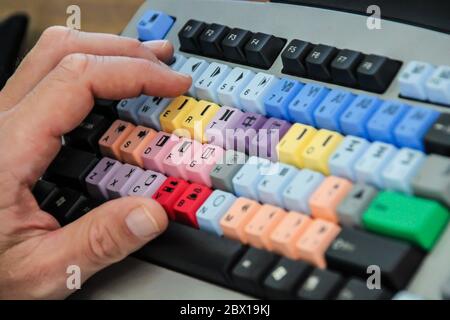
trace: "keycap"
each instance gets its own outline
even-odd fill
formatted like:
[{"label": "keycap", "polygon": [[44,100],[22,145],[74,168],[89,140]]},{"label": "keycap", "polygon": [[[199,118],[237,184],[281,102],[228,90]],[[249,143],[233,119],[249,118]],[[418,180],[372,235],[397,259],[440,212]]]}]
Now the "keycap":
[{"label": "keycap", "polygon": [[68,216],[70,216],[82,211],[83,207],[87,203],[87,198],[81,193],[75,190],[65,187],[57,189],[57,190],[46,202],[42,207],[42,210],[49,213],[56,218],[60,225],[64,225],[68,222],[66,218]]},{"label": "keycap", "polygon": [[165,173],[165,169],[163,161],[179,141],[178,137],[174,135],[166,133],[161,131],[161,132],[156,133],[155,137],[147,144],[146,148],[142,152],[141,156],[143,163],[143,168],[159,172]]},{"label": "keycap", "polygon": [[271,92],[266,96],[264,104],[266,113],[268,116],[275,117],[287,120],[290,120],[288,109],[288,107],[291,102],[298,93],[303,86],[300,82],[284,78],[286,79],[280,79]]},{"label": "keycap", "polygon": [[330,65],[330,69],[333,83],[351,87],[357,86],[356,69],[359,65],[363,58],[363,54],[361,52],[345,49],[338,51],[336,56],[333,60]]},{"label": "keycap", "polygon": [[187,93],[190,96],[195,97],[196,95],[194,84],[203,72],[205,71],[209,64],[204,60],[193,57],[190,57],[184,64],[180,69],[178,72],[186,74],[192,77],[192,84]]},{"label": "keycap", "polygon": [[40,207],[45,204],[52,195],[58,190],[57,186],[53,183],[45,180],[39,179],[34,185],[32,189],[33,196]]},{"label": "keycap", "polygon": [[298,122],[307,125],[316,126],[315,120],[313,115],[315,110],[329,92],[330,90],[323,86],[315,84],[309,83],[304,85],[296,97],[291,102],[288,107],[289,119],[294,122]]},{"label": "keycap", "polygon": [[64,215],[63,220],[63,225],[66,225],[71,223],[77,220],[94,209],[99,206],[99,203],[91,199],[86,199],[85,201],[81,201],[73,210],[70,210]]},{"label": "keycap", "polygon": [[262,287],[262,283],[265,277],[273,266],[277,263],[279,257],[274,254],[267,251],[254,248],[250,248],[240,259],[233,268],[231,272],[231,276],[234,284],[237,288],[247,293],[257,297],[264,297],[264,288]]},{"label": "keycap", "polygon": [[427,153],[434,153],[446,156],[450,156],[450,114],[445,113],[440,115],[440,116],[428,131],[425,136],[424,141],[425,149]]},{"label": "keycap", "polygon": [[167,178],[166,176],[158,172],[153,171],[149,170],[145,170],[129,189],[128,194],[130,196],[139,196],[143,197],[150,198],[156,193]]},{"label": "keycap", "polygon": [[381,56],[370,54],[371,55],[366,55],[358,67],[356,71],[359,86],[364,90],[379,93],[383,93],[387,89],[400,68],[401,64],[400,62]]},{"label": "keycap", "polygon": [[269,69],[272,65],[282,50],[287,40],[263,33],[259,32],[253,35],[247,43],[244,49],[247,59],[248,64],[255,67],[265,69]]},{"label": "keycap", "polygon": [[360,227],[362,224],[362,215],[366,210],[378,192],[376,188],[369,185],[360,183],[356,183],[337,207],[337,212],[340,224],[345,226],[356,227]]},{"label": "keycap", "polygon": [[367,126],[367,130],[370,140],[375,141],[379,141],[388,143],[392,144],[396,144],[394,137],[394,132],[395,128],[399,123],[404,116],[411,108],[396,101],[385,101],[372,116],[368,121],[366,125]]},{"label": "keycap", "polygon": [[175,201],[178,200],[183,193],[188,187],[189,183],[182,179],[169,176],[163,183],[157,191],[153,194],[152,198],[158,202],[164,209],[171,220],[175,220],[175,214],[173,209]]},{"label": "keycap", "polygon": [[198,101],[194,108],[191,109],[182,123],[182,127],[180,129],[176,129],[173,133],[177,135],[196,140],[203,143],[207,142],[205,135],[205,131],[208,125],[220,109],[219,105],[210,102],[205,100],[200,100],[202,101]]},{"label": "keycap", "polygon": [[323,81],[327,81],[331,80],[331,71],[330,73],[329,65],[336,55],[337,53],[337,48],[321,44],[314,47],[307,56],[305,60],[306,67],[308,72],[308,76],[314,79]]},{"label": "keycap", "polygon": [[342,114],[347,108],[354,99],[355,95],[347,91],[332,89],[328,94],[315,110],[313,114],[315,121],[316,125],[320,128],[341,132],[342,131],[339,120]]},{"label": "keycap", "polygon": [[269,159],[273,161],[277,161],[276,147],[280,141],[291,125],[289,122],[275,118],[269,118],[264,124],[258,131],[255,137],[254,136],[250,142],[248,153],[251,155],[257,155],[261,157]]},{"label": "keycap", "polygon": [[226,132],[226,142],[225,149],[233,149],[242,152],[247,152],[248,154],[250,144],[253,139],[257,134],[259,129],[264,125],[267,120],[265,117],[257,113],[245,112],[234,127],[234,129],[228,130]]},{"label": "keycap", "polygon": [[171,133],[177,129],[181,128],[184,121],[189,114],[192,109],[194,109],[198,102],[193,98],[185,96],[180,96],[175,98],[160,115],[160,122],[162,130],[166,132]]},{"label": "keycap", "polygon": [[288,74],[300,76],[306,75],[305,59],[313,47],[311,43],[305,41],[294,39],[287,46],[283,52],[281,56],[283,64],[283,68],[282,72]]},{"label": "keycap", "polygon": [[242,63],[246,63],[247,59],[244,49],[246,44],[250,39],[253,35],[253,33],[249,31],[238,28],[232,28],[222,41],[221,46],[223,50],[223,54],[226,60],[231,62]]},{"label": "keycap", "polygon": [[428,63],[419,61],[410,61],[406,66],[401,73],[398,78],[400,88],[400,92],[401,96],[421,100],[428,100],[425,84],[428,79],[436,68],[434,66]]},{"label": "keycap", "polygon": [[292,166],[277,162],[272,164],[272,168],[268,169],[271,173],[264,176],[259,182],[256,187],[257,188],[258,198],[264,201],[264,203],[271,204],[277,206],[283,206],[283,192],[286,186],[299,171]]},{"label": "keycap", "polygon": [[237,126],[243,115],[243,112],[235,108],[223,106],[224,107],[219,108],[210,122],[205,126],[204,137],[207,143],[216,145],[225,149],[226,145],[226,138],[228,130],[233,130]]},{"label": "keycap", "polygon": [[271,167],[271,162],[267,159],[251,156],[248,160],[240,169],[236,175],[232,178],[233,187],[235,194],[241,197],[247,197],[253,199],[258,199],[257,186],[259,182],[263,179],[266,174],[270,174],[273,172],[269,170]]},{"label": "keycap", "polygon": [[119,168],[108,182],[106,186],[106,190],[108,194],[108,199],[114,199],[127,196],[130,188],[143,173],[144,171],[140,168],[136,166],[126,163]]},{"label": "keycap", "polygon": [[98,143],[100,138],[110,126],[111,122],[105,116],[92,113],[90,113],[80,124],[77,128],[65,135],[64,137],[66,144],[78,149],[81,149],[89,152],[93,152],[97,153],[99,148]]},{"label": "keycap", "polygon": [[201,152],[202,146],[198,141],[182,138],[179,141],[165,157],[162,162],[165,174],[168,176],[172,176],[181,178],[188,181],[188,177],[186,167],[192,160],[197,152]]},{"label": "keycap", "polygon": [[447,157],[432,154],[432,155],[427,156],[424,162],[416,175],[412,181],[412,186],[414,194],[422,197],[434,199],[443,203],[450,207],[450,159]]},{"label": "keycap", "polygon": [[120,120],[116,120],[98,141],[101,152],[103,156],[114,158],[122,162],[122,156],[120,151],[120,147],[122,146],[126,139],[131,133],[134,130],[135,126],[128,122]]},{"label": "keycap", "polygon": [[200,54],[201,50],[199,42],[199,38],[202,33],[207,25],[203,22],[191,19],[183,26],[183,27],[178,34],[180,45],[180,50],[188,52]]},{"label": "keycap", "polygon": [[442,295],[444,299],[449,300],[450,300],[450,280],[448,280],[444,285],[442,289]]},{"label": "keycap", "polygon": [[137,126],[130,134],[125,140],[120,148],[121,156],[124,162],[132,164],[143,168],[143,161],[141,157],[142,152],[146,149],[147,145],[153,140],[156,135],[156,131],[152,129],[145,127],[141,126]]},{"label": "keycap", "polygon": [[310,126],[297,123],[294,123],[289,129],[277,145],[276,148],[278,158],[281,162],[295,166],[299,168],[304,166],[303,163],[303,159],[301,155],[305,148],[313,138],[316,132],[316,129]]},{"label": "keycap", "polygon": [[230,29],[226,26],[214,23],[212,23],[206,27],[201,35],[200,34],[199,41],[200,47],[203,54],[210,57],[214,57],[219,58],[223,56],[223,53],[221,45],[222,41],[228,33]]},{"label": "keycap", "polygon": [[224,163],[217,163],[212,169],[210,173],[210,177],[212,184],[213,188],[223,190],[229,192],[234,193],[234,187],[233,189],[232,179],[246,162],[248,158],[246,154],[232,150],[226,150],[224,156]]},{"label": "keycap", "polygon": [[396,293],[392,298],[392,300],[423,300],[425,299],[420,296],[407,291],[403,290]]},{"label": "keycap", "polygon": [[377,99],[376,97],[363,95],[358,95],[347,108],[342,114],[339,120],[341,129],[343,134],[348,135],[352,135],[364,138],[369,140],[369,135],[367,131],[367,124],[372,116],[378,109],[381,104],[381,100]]},{"label": "keycap", "polygon": [[212,193],[199,209],[197,211],[196,215],[198,224],[200,229],[214,234],[220,236],[224,235],[222,229],[220,225],[220,221],[225,214],[233,204],[236,200],[236,197],[231,193],[220,190],[214,190]]},{"label": "keycap", "polygon": [[118,115],[121,120],[128,121],[132,123],[137,124],[139,121],[138,112],[143,103],[147,100],[148,96],[144,95],[141,95],[138,97],[128,99],[124,99],[120,101],[117,105],[117,109]]},{"label": "keycap", "polygon": [[290,210],[297,211],[307,214],[311,214],[311,209],[309,205],[309,199],[312,194],[323,181],[324,177],[321,173],[307,169],[302,169],[292,178],[291,182],[287,184],[283,192],[283,207],[284,207]]},{"label": "keycap", "polygon": [[429,101],[446,105],[450,105],[450,66],[438,66],[434,71],[428,79],[425,85],[425,88],[427,95]]},{"label": "keycap", "polygon": [[174,54],[171,61],[168,64],[168,65],[172,70],[177,71],[182,67],[187,60],[188,59],[184,56],[178,53],[174,53]]},{"label": "keycap", "polygon": [[302,154],[303,161],[304,167],[313,170],[318,171],[326,175],[330,174],[329,173],[329,168],[328,163],[330,157],[342,141],[343,137],[339,133],[332,131],[324,129],[320,129],[314,136],[310,142],[305,148]]},{"label": "keycap", "polygon": [[383,288],[379,289],[369,289],[365,281],[351,277],[345,284],[341,290],[340,290],[335,298],[337,300],[387,300],[391,298],[392,294],[388,290]]},{"label": "keycap", "polygon": [[162,12],[159,11],[147,10],[140,19],[137,24],[137,29],[139,40],[144,41],[157,40],[164,39],[174,23],[174,19],[170,16]]},{"label": "keycap", "polygon": [[219,86],[217,90],[218,100],[223,106],[233,106],[237,108],[241,108],[240,95],[244,90],[252,79],[254,78],[255,74],[253,71],[243,68],[237,67],[232,70]]},{"label": "keycap", "polygon": [[247,112],[259,113],[265,116],[266,112],[264,105],[264,100],[267,94],[273,90],[279,80],[273,75],[268,74],[259,72],[253,78],[240,94],[240,105],[243,110]]},{"label": "keycap", "polygon": [[344,279],[341,275],[335,272],[328,270],[324,270],[315,268],[311,273],[304,281],[298,290],[296,294],[296,298],[302,300],[320,300],[331,299],[337,292],[343,283]]},{"label": "keycap", "polygon": [[304,281],[312,270],[312,267],[303,261],[297,261],[286,258],[281,258],[269,272],[269,274],[265,279],[263,284],[264,286],[265,297],[269,299],[293,299],[295,291],[298,285]]},{"label": "keycap", "polygon": [[221,64],[214,62],[212,62],[194,84],[196,94],[197,98],[210,101],[218,101],[218,97],[217,90],[219,86],[223,81],[231,70],[231,68],[225,64]]},{"label": "keycap", "polygon": [[212,192],[212,190],[205,186],[197,183],[191,183],[185,190],[175,203],[173,209],[175,216],[176,221],[187,225],[195,228],[199,228],[196,215],[197,211],[210,195]]},{"label": "keycap", "polygon": [[114,100],[106,99],[95,98],[94,101],[93,113],[101,115],[112,121],[113,121],[118,118],[117,109],[116,107],[119,101]]},{"label": "keycap", "polygon": [[86,188],[90,196],[95,199],[100,200],[107,200],[109,197],[106,188],[107,185],[113,176],[115,175],[122,165],[119,161],[107,157],[103,157],[97,164],[91,172],[87,175],[85,179],[86,183]]},{"label": "keycap", "polygon": [[447,225],[449,214],[448,210],[437,202],[433,200],[409,196],[389,191],[383,191],[377,195],[363,215],[363,224],[365,228],[373,232],[406,240],[428,251],[432,249],[436,241],[443,230]]},{"label": "keycap", "polygon": [[138,111],[138,118],[139,122],[138,123],[144,126],[152,128],[156,130],[161,130],[160,115],[174,99],[169,98],[155,97],[149,97],[142,105]]},{"label": "keycap", "polygon": [[396,290],[402,289],[406,287],[420,265],[424,255],[423,251],[405,242],[380,236],[363,231],[347,227],[343,227],[341,231],[329,248],[326,253],[326,259],[329,268],[349,275],[358,276],[362,278],[367,278],[369,266],[376,264],[381,273],[381,283],[382,287],[387,286]]},{"label": "keycap", "polygon": [[186,174],[189,181],[200,183],[210,187],[212,186],[211,178],[210,177],[210,173],[216,164],[217,163],[223,163],[223,156],[224,150],[218,146],[207,144],[203,145],[201,150],[196,151],[193,158],[186,166]]}]

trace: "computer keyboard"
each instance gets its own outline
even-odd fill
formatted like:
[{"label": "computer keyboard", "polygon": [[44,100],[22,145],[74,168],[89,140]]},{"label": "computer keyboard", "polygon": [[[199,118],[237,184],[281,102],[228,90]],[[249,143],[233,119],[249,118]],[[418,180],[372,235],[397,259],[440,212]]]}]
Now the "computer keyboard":
[{"label": "computer keyboard", "polygon": [[[65,136],[65,144],[33,191],[41,207],[52,214],[63,224],[70,223],[106,200],[132,195],[153,198],[165,208],[171,221],[168,231],[135,254],[139,258],[185,274],[259,298],[278,299],[386,299],[449,298],[450,229],[448,225],[450,202],[450,70],[448,35],[385,20],[383,32],[365,30],[365,17],[315,8],[281,4],[196,0],[155,0],[146,2],[137,12],[122,34],[145,41],[166,38],[173,42],[176,52],[170,68],[193,76],[193,84],[185,94],[175,99],[143,96],[117,101],[98,100],[92,112],[78,128]],[[368,279],[375,269],[380,271],[381,288],[369,289]],[[408,38],[422,37],[425,47],[408,48]],[[441,50],[427,50],[439,45]]]}]

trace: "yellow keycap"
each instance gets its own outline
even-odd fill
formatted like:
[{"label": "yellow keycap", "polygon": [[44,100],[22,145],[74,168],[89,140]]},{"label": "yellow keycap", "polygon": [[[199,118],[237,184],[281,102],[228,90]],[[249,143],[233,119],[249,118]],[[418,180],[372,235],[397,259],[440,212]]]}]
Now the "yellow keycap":
[{"label": "yellow keycap", "polygon": [[214,103],[204,100],[202,100],[197,102],[196,106],[189,112],[183,121],[181,130],[178,129],[173,132],[176,135],[196,140],[202,143],[206,143],[207,142],[204,136],[204,132],[207,126],[212,119],[219,110],[220,106]]},{"label": "yellow keycap", "polygon": [[185,96],[179,96],[173,100],[161,114],[160,117],[160,121],[162,130],[168,133],[172,133],[176,128],[181,128],[183,120],[185,119],[187,115],[195,106],[197,102],[194,98],[189,97]]},{"label": "yellow keycap", "polygon": [[277,146],[278,158],[280,162],[282,162],[293,165],[297,167],[303,168],[304,166],[302,155],[305,148],[316,134],[317,130],[311,126],[295,123],[287,132],[283,137]]},{"label": "yellow keycap", "polygon": [[324,129],[320,129],[316,134],[310,142],[305,148],[302,154],[303,161],[305,168],[308,168],[312,170],[318,171],[326,175],[329,175],[329,171],[328,162],[329,158],[341,142],[343,139],[342,135],[334,131]]}]

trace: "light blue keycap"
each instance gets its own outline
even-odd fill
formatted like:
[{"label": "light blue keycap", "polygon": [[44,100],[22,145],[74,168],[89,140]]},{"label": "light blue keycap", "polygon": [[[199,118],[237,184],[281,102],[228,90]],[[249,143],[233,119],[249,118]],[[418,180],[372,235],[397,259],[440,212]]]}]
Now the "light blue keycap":
[{"label": "light blue keycap", "polygon": [[369,147],[362,156],[355,164],[356,181],[359,183],[364,183],[369,184],[376,187],[380,189],[384,189],[384,182],[382,178],[382,173],[384,169],[397,153],[397,149],[393,145],[381,142],[373,142]]},{"label": "light blue keycap", "polygon": [[355,95],[350,92],[341,90],[334,89],[330,91],[328,95],[324,99],[315,110],[313,115],[317,126],[319,128],[331,130],[341,132],[340,122],[339,121],[342,114],[350,104],[355,98]]},{"label": "light blue keycap", "polygon": [[298,171],[297,169],[292,166],[284,164],[278,162],[272,164],[271,169],[274,172],[263,177],[263,178],[257,185],[258,198],[265,203],[271,204],[277,206],[283,206],[283,202],[282,198],[284,189],[287,184],[288,184]]},{"label": "light blue keycap", "polygon": [[440,115],[439,111],[418,107],[412,107],[398,124],[394,130],[394,137],[397,145],[403,147],[408,147],[424,151],[423,139],[429,129],[435,122]]},{"label": "light blue keycap", "polygon": [[290,120],[288,111],[288,107],[290,103],[299,92],[304,84],[294,80],[288,79],[280,79],[280,80],[271,92],[267,96],[264,103],[265,107],[266,113],[269,116],[283,119]]},{"label": "light blue keycap", "polygon": [[367,129],[369,137],[372,141],[380,141],[392,144],[395,144],[394,135],[394,129],[399,122],[409,109],[410,107],[399,102],[395,101],[385,101],[367,122]]},{"label": "light blue keycap", "polygon": [[169,67],[173,70],[176,71],[180,70],[180,69],[184,64],[187,60],[188,59],[184,56],[178,53],[173,54],[173,58]]},{"label": "light blue keycap", "polygon": [[232,205],[235,202],[236,198],[233,194],[219,190],[214,190],[213,192],[203,204],[197,211],[196,215],[199,226],[200,229],[209,232],[213,233],[219,236],[223,236],[223,232],[220,226],[220,221],[222,217],[228,210]]},{"label": "light blue keycap", "polygon": [[450,106],[450,66],[442,65],[436,68],[428,79],[425,86],[427,92],[427,96],[428,100],[432,102],[439,103]]},{"label": "light blue keycap", "polygon": [[271,163],[268,159],[259,158],[255,156],[251,156],[245,164],[241,168],[233,178],[232,181],[233,187],[236,195],[242,197],[246,197],[254,200],[258,200],[257,186],[259,182],[263,179],[265,175],[270,173],[269,168],[271,167]]},{"label": "light blue keycap", "polygon": [[396,293],[392,299],[393,300],[423,300],[425,299],[416,294],[406,291],[400,291]]},{"label": "light blue keycap", "polygon": [[393,159],[388,164],[382,172],[382,178],[386,189],[402,192],[408,194],[413,194],[411,183],[414,177],[415,177],[425,160],[425,155],[420,151],[407,148],[402,148],[397,153]]},{"label": "light blue keycap", "polygon": [[137,30],[139,39],[143,41],[160,40],[164,38],[171,28],[174,23],[174,19],[170,16],[162,12],[159,11],[147,10],[138,22],[137,25]]},{"label": "light blue keycap", "polygon": [[367,140],[357,137],[349,135],[344,138],[344,139],[335,151],[331,156],[329,160],[329,167],[331,174],[337,176],[348,179],[354,181],[356,180],[356,177],[354,169],[354,165],[357,160],[362,156],[369,146],[370,144]]},{"label": "light blue keycap", "polygon": [[205,100],[214,102],[218,101],[218,97],[217,90],[219,86],[226,77],[231,70],[230,66],[213,62],[208,67],[203,73],[197,80],[194,84],[195,89],[198,100]]},{"label": "light blue keycap", "polygon": [[321,173],[307,169],[303,169],[298,172],[292,179],[290,183],[285,188],[282,195],[283,199],[283,207],[289,210],[300,212],[306,214],[311,214],[311,210],[309,206],[309,199],[312,194],[319,186],[323,181],[324,177]]},{"label": "light blue keycap", "polygon": [[239,96],[244,89],[254,77],[255,73],[250,70],[238,67],[236,67],[231,71],[225,79],[219,86],[217,90],[218,97],[220,105],[234,107],[240,109],[242,108],[240,102]]},{"label": "light blue keycap", "polygon": [[313,116],[314,111],[326,96],[330,90],[323,86],[316,84],[308,83],[303,87],[297,95],[288,106],[288,110],[289,116],[292,122],[296,122],[313,126],[316,126],[315,120]]},{"label": "light blue keycap", "polygon": [[191,76],[192,78],[192,84],[189,90],[188,89],[188,94],[193,97],[196,97],[195,87],[194,84],[207,68],[209,64],[204,60],[192,57],[185,62],[178,72],[186,74]]},{"label": "light blue keycap", "polygon": [[272,90],[277,83],[279,79],[273,75],[268,74],[260,72],[255,75],[255,76],[243,90],[240,95],[240,101],[241,109],[247,112],[252,112],[260,114],[265,115],[266,111],[264,105],[264,100],[267,94],[272,91]]},{"label": "light blue keycap", "polygon": [[376,111],[382,102],[375,97],[363,95],[358,95],[340,117],[340,125],[342,132],[346,135],[352,135],[360,137],[367,139],[369,138],[367,131],[366,125],[369,120]]},{"label": "light blue keycap", "polygon": [[117,110],[119,118],[123,120],[131,122],[135,124],[139,124],[139,118],[138,113],[139,109],[146,100],[147,100],[148,96],[144,95],[134,98],[124,99],[119,102],[117,106]]},{"label": "light blue keycap", "polygon": [[421,100],[427,100],[427,94],[425,84],[428,79],[434,71],[435,67],[429,63],[417,61],[410,61],[401,73],[399,77],[400,92],[402,96],[416,99]]},{"label": "light blue keycap", "polygon": [[148,97],[148,99],[143,103],[138,112],[139,124],[149,127],[153,128],[159,131],[161,130],[160,119],[160,115],[170,103],[173,99],[169,98],[155,97]]}]

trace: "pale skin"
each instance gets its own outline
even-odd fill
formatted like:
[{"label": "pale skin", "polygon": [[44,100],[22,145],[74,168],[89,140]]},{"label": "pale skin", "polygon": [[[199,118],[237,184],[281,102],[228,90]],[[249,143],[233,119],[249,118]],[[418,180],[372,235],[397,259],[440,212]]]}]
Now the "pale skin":
[{"label": "pale skin", "polygon": [[136,96],[141,94],[174,97],[186,92],[192,81],[190,77],[172,71],[163,63],[173,56],[173,46],[166,41],[159,41],[142,43],[136,40],[112,35],[78,32],[62,27],[51,27],[45,31],[36,45],[25,58],[0,93],[0,215],[0,299],[62,299],[73,293],[73,289],[68,289],[66,283],[68,275],[66,271],[69,265],[78,265],[81,270],[82,283],[98,271],[124,258],[156,237],[166,229],[168,221],[166,214],[159,204],[148,198],[129,197],[110,201],[95,209],[70,225],[63,227],[49,214],[40,209],[31,192],[32,186],[42,175],[61,147],[61,136],[73,130],[87,115],[93,107],[94,97],[116,100]]}]

